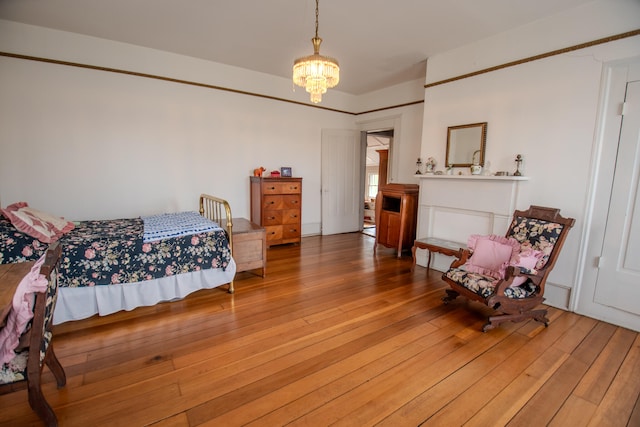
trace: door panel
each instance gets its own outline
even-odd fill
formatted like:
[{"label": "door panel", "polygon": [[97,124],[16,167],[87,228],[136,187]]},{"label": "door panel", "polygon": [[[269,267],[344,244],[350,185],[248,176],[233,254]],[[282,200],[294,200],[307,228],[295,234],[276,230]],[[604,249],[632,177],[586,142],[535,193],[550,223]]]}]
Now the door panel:
[{"label": "door panel", "polygon": [[640,177],[640,81],[627,83],[626,109],[621,128],[617,159],[602,253],[600,260],[595,292],[595,302],[609,306],[635,314],[640,314],[640,241],[640,193],[639,189]]},{"label": "door panel", "polygon": [[322,186],[321,201],[322,235],[359,231],[362,224],[361,211],[363,203],[361,199],[361,190],[363,186],[361,170],[361,144],[359,132],[350,130],[323,130],[322,134],[321,175]]}]

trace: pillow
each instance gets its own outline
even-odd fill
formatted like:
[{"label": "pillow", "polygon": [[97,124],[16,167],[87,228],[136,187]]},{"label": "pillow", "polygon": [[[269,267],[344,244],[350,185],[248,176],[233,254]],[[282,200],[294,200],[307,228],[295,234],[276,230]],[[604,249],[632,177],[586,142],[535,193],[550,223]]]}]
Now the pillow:
[{"label": "pillow", "polygon": [[13,226],[19,231],[37,239],[44,243],[52,243],[59,239],[62,235],[70,231],[74,228],[74,224],[61,218],[30,208],[26,202],[19,202],[8,206],[1,210],[5,217],[10,220]]},{"label": "pillow", "polygon": [[492,235],[485,236],[475,235],[469,236],[468,247],[474,252],[465,266],[467,271],[481,274],[498,279],[503,279],[505,274],[506,268],[509,264],[510,260],[520,251],[520,244],[513,238],[507,238],[502,236]]},{"label": "pillow", "polygon": [[[528,270],[534,270],[539,260],[543,257],[544,253],[541,251],[530,249],[528,249],[518,254],[510,261],[510,265],[514,266],[521,267]],[[512,283],[509,287],[516,287],[521,285],[526,282],[527,278],[522,276],[518,276],[514,278]]]}]

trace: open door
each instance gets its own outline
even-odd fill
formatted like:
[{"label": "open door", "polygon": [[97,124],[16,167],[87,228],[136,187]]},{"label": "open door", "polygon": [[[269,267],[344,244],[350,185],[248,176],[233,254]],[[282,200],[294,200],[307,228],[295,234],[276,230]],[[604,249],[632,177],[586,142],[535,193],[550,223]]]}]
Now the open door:
[{"label": "open door", "polygon": [[363,163],[365,146],[361,142],[360,132],[353,130],[322,130],[321,165],[321,209],[322,235],[326,235],[358,231],[362,228],[363,206]]},{"label": "open door", "polygon": [[589,228],[589,238],[585,253],[585,264],[581,282],[577,289],[576,312],[632,329],[640,331],[640,226],[640,57],[608,63],[604,69],[602,95],[603,103],[597,130],[598,140],[597,174],[592,195],[591,217],[587,224]]},{"label": "open door", "polygon": [[640,81],[628,82],[627,89],[626,106],[621,129],[618,151],[603,248],[598,264],[599,269],[595,295],[595,302],[640,316],[640,154]]}]

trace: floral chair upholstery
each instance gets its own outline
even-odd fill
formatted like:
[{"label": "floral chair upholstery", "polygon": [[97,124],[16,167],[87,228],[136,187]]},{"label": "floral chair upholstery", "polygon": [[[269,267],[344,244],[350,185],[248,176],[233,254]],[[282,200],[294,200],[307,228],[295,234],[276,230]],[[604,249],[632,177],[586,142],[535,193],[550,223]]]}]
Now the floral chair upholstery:
[{"label": "floral chair upholstery", "polygon": [[62,250],[57,243],[50,246],[46,254],[46,259],[40,269],[40,274],[44,275],[48,282],[46,291],[36,293],[34,308],[34,315],[20,339],[20,345],[14,358],[0,367],[0,394],[5,394],[21,389],[27,388],[29,404],[47,426],[57,426],[57,417],[48,403],[45,399],[41,389],[41,373],[45,363],[54,375],[58,388],[66,385],[66,378],[65,373],[53,350],[51,326],[57,295],[57,268]]},{"label": "floral chair upholstery", "polygon": [[515,211],[512,222],[505,236],[514,247],[513,255],[500,274],[493,274],[478,268],[472,269],[473,253],[470,249],[464,249],[460,258],[453,261],[448,271],[443,274],[443,280],[452,288],[446,290],[447,294],[443,299],[446,305],[460,295],[464,296],[471,300],[478,301],[496,310],[497,314],[489,317],[488,321],[483,328],[483,332],[492,329],[504,321],[521,321],[532,318],[548,326],[547,309],[537,307],[544,301],[544,289],[546,280],[555,263],[569,231],[575,222],[574,218],[563,218],[557,209],[535,206],[531,206],[527,211]]}]

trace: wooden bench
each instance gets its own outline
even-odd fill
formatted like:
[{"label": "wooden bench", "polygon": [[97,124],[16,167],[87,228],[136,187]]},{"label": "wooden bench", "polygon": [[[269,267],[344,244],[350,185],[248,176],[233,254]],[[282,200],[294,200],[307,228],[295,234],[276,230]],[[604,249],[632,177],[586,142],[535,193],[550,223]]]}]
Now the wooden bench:
[{"label": "wooden bench", "polygon": [[232,218],[233,228],[232,227],[233,240],[233,256],[237,267],[236,272],[242,272],[260,269],[261,277],[265,277],[266,273],[266,232],[264,228],[244,218]]}]

